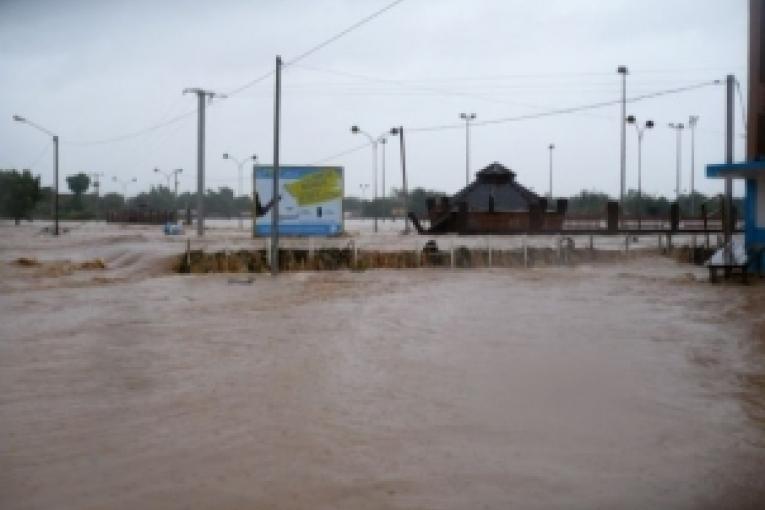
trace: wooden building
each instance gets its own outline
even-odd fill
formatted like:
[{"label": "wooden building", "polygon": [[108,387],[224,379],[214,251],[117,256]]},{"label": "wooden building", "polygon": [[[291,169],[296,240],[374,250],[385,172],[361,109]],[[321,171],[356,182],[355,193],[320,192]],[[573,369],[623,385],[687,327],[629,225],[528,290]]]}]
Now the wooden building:
[{"label": "wooden building", "polygon": [[561,230],[566,210],[567,201],[562,199],[556,202],[554,210],[548,210],[548,200],[539,196],[516,181],[514,172],[500,164],[495,162],[479,171],[475,180],[452,197],[444,197],[439,201],[430,198],[427,205],[427,216],[430,226],[426,229],[421,226],[419,219],[410,213],[410,217],[418,232],[430,234],[448,233],[471,234],[506,234],[528,232],[553,232]]}]

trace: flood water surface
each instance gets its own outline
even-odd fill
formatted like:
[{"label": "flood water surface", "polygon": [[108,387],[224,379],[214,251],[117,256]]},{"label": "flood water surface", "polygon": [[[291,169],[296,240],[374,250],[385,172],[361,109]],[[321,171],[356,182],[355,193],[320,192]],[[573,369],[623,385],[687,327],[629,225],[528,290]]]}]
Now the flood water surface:
[{"label": "flood water surface", "polygon": [[250,285],[224,275],[155,277],[97,285],[12,289],[0,295],[0,505],[3,509],[268,508],[311,509],[403,508],[450,509],[481,508],[763,508],[765,504],[765,292],[763,287],[711,286],[668,259],[650,257],[620,264],[525,270],[417,270],[257,275]]}]

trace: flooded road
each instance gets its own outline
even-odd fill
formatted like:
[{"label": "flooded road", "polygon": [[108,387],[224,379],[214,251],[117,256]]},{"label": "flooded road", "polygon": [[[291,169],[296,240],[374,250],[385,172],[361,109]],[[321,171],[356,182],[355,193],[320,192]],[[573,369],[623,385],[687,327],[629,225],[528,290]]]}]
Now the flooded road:
[{"label": "flooded road", "polygon": [[293,509],[638,508],[764,508],[765,498],[765,287],[713,286],[698,280],[689,267],[656,256],[618,264],[525,270],[422,270],[284,274],[276,279],[260,274],[250,286],[230,282],[228,275],[152,277],[101,285],[8,289],[0,297],[0,509],[201,509],[282,508]]}]

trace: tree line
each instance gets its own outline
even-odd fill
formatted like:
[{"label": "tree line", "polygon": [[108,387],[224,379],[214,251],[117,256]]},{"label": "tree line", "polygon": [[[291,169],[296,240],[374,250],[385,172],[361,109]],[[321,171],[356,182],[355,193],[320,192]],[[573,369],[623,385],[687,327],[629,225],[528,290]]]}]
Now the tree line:
[{"label": "tree line", "polygon": [[[183,211],[196,208],[196,193],[186,192],[175,195],[169,188],[160,185],[129,198],[117,193],[112,192],[101,195],[93,191],[93,182],[87,174],[79,173],[65,177],[69,193],[59,193],[59,215],[61,219],[79,220],[104,219],[108,212],[124,209],[143,209],[157,211]],[[51,187],[40,187],[40,176],[35,176],[28,170],[0,170],[0,216],[13,219],[18,223],[23,219],[52,218],[54,193]],[[401,217],[404,213],[404,196],[402,190],[395,188],[390,196],[369,200],[356,197],[343,198],[344,211],[351,216],[388,218]],[[211,217],[232,218],[242,215],[249,215],[253,207],[252,196],[237,196],[231,188],[221,187],[216,190],[207,189],[204,197],[206,213]],[[643,217],[668,217],[671,201],[666,197],[644,193],[640,198],[635,190],[629,190],[624,199],[624,215],[635,218],[640,210]],[[602,216],[611,197],[603,192],[584,190],[568,199],[568,213],[574,215]],[[709,196],[696,192],[692,195],[681,195],[678,200],[681,216],[700,216],[702,204],[706,206],[707,214],[715,214],[719,212],[721,200],[720,195]],[[448,196],[443,192],[417,187],[408,192],[408,210],[421,217],[427,214],[427,199]],[[741,199],[735,199],[734,205],[741,211]]]}]

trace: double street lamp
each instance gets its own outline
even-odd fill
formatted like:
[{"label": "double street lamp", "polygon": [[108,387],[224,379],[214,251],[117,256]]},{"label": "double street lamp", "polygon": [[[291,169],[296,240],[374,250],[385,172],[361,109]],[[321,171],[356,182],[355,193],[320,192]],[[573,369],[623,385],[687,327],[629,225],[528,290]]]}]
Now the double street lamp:
[{"label": "double street lamp", "polygon": [[626,122],[635,126],[638,137],[638,230],[641,230],[642,226],[642,142],[644,133],[646,129],[652,129],[655,123],[651,120],[646,120],[643,126],[640,125],[637,119],[634,115],[631,115],[626,118]]},{"label": "double street lamp", "polygon": [[[257,162],[257,155],[254,154],[242,160],[240,160],[228,153],[222,153],[222,159],[230,160],[237,165],[238,173],[238,195],[241,197],[243,194],[243,182],[242,169],[245,163],[249,161]],[[239,220],[239,229],[243,228],[243,221],[240,210],[237,215]]]},{"label": "double street lamp", "polygon": [[54,148],[54,227],[53,234],[57,236],[59,235],[59,178],[58,174],[59,164],[59,137],[50,131],[19,115],[13,115],[13,120],[19,122],[27,124],[52,137]]},{"label": "double street lamp", "polygon": [[162,175],[166,178],[167,184],[167,188],[170,189],[170,179],[174,177],[174,194],[177,198],[178,188],[178,174],[182,173],[184,169],[180,168],[176,169],[170,172],[166,172],[162,171],[158,168],[154,167],[154,172]]},{"label": "double street lamp", "polygon": [[668,127],[676,131],[676,196],[677,200],[679,200],[681,189],[681,157],[682,131],[686,126],[682,123],[669,123]]},{"label": "double street lamp", "polygon": [[137,181],[137,177],[133,177],[127,180],[122,180],[115,176],[113,176],[112,181],[121,185],[123,189],[123,196],[126,201],[127,201],[127,189],[129,184],[138,182]]},{"label": "double street lamp", "polygon": [[354,134],[361,134],[367,137],[372,147],[372,151],[373,193],[374,200],[373,204],[374,224],[374,232],[378,233],[378,206],[377,201],[378,195],[377,180],[378,182],[377,161],[377,143],[384,143],[385,138],[387,133],[384,133],[376,137],[360,129],[356,124],[351,127],[351,132]]}]

